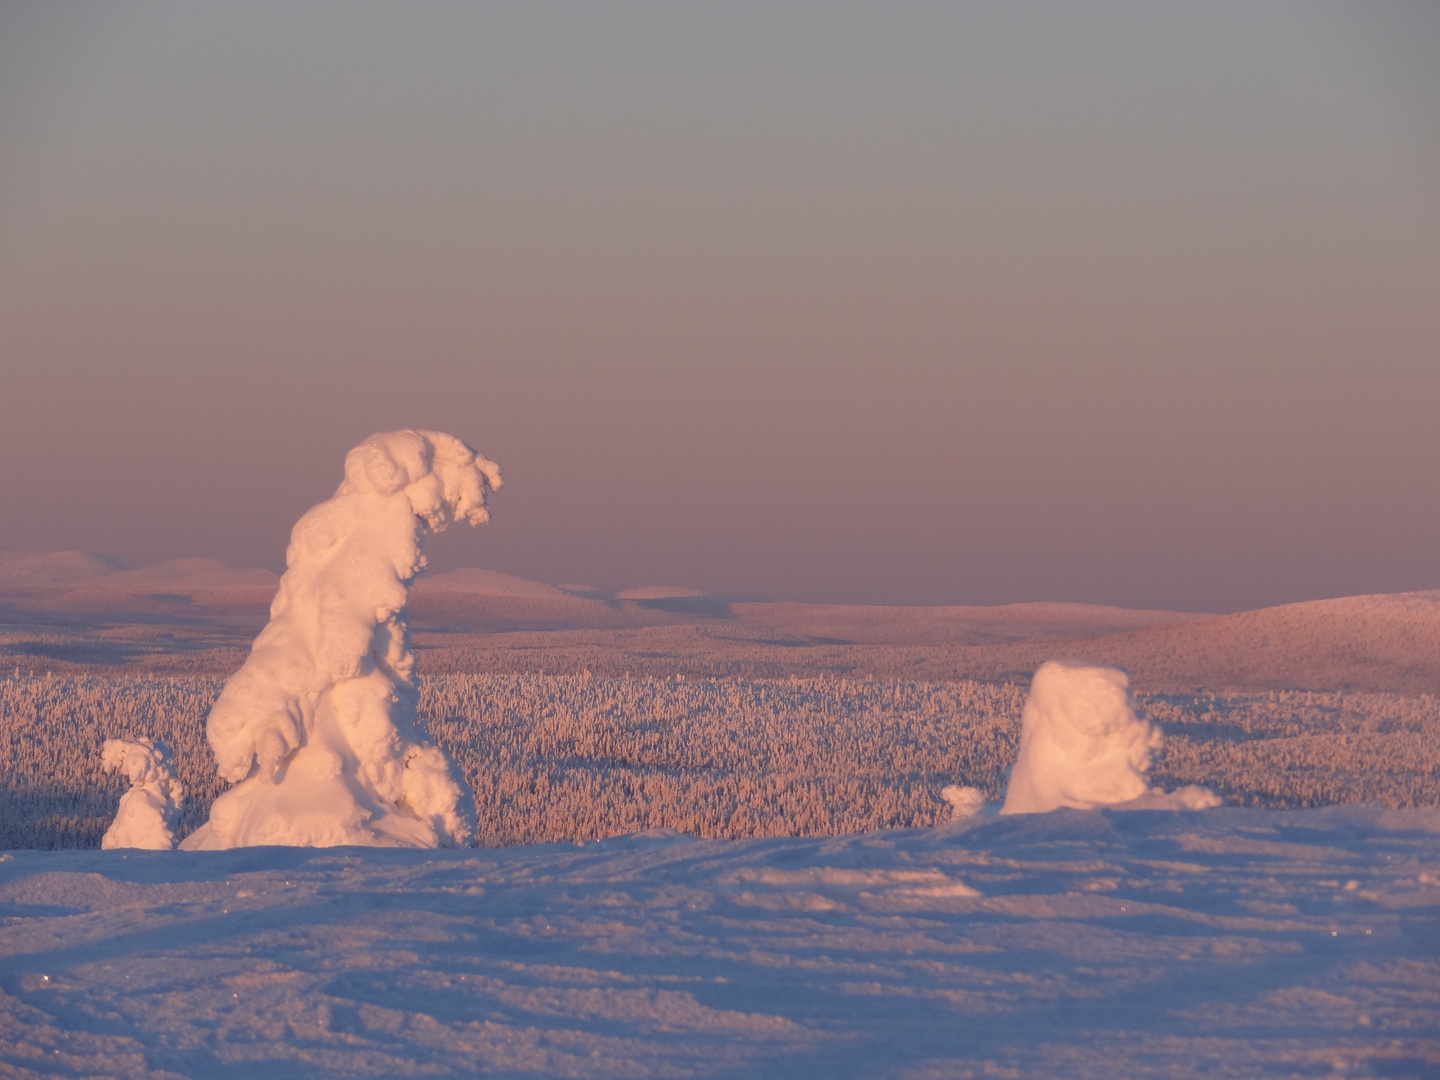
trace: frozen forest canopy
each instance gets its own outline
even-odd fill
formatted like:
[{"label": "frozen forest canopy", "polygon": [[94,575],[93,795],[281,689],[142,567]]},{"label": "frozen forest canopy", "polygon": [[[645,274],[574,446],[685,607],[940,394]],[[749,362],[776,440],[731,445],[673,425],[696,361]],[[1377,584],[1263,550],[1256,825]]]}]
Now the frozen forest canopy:
[{"label": "frozen forest canopy", "polygon": [[457,521],[474,525],[488,520],[486,496],[502,484],[499,467],[450,434],[407,430],[374,435],[346,454],[344,479],[333,497],[308,511],[292,530],[283,577],[266,625],[241,668],[228,682],[207,718],[207,736],[222,778],[234,785],[214,801],[209,820],[181,843],[192,851],[259,845],[322,846],[349,845],[432,847],[464,843],[474,832],[473,797],[440,748],[422,738],[414,723],[418,695],[406,616],[407,587],[424,567],[423,539]]},{"label": "frozen forest canopy", "polygon": [[[485,846],[597,838],[663,826],[708,837],[815,836],[924,825],[992,809],[1017,758],[1026,685],[1043,661],[1060,654],[1129,670],[1142,714],[1165,732],[1148,787],[1206,786],[1229,805],[1295,808],[1372,800],[1402,808],[1440,803],[1440,591],[1314,601],[1223,617],[1036,604],[996,608],[869,608],[754,601],[709,606],[660,600],[595,599],[489,571],[463,570],[419,579],[405,601],[420,668],[418,726],[454,763],[478,799],[477,839]],[[205,720],[229,677],[242,666],[280,585],[278,575],[192,558],[134,571],[94,554],[0,552],[0,848],[98,847],[129,787],[128,776],[103,770],[100,746],[114,736],[167,743],[184,797],[172,833],[182,840],[203,824],[228,785],[205,738]]]}]

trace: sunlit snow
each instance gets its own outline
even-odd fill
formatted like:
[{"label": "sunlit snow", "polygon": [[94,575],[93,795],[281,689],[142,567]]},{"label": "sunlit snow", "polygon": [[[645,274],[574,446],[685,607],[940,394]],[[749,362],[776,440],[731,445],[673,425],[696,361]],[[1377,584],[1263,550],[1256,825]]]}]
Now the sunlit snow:
[{"label": "sunlit snow", "polygon": [[121,798],[114,821],[101,839],[101,849],[129,848],[169,850],[175,846],[175,830],[183,803],[183,789],[175,774],[169,750],[164,743],[141,737],[134,739],[114,738],[105,740],[102,749],[102,764],[106,771],[121,772],[130,781],[131,787]]},{"label": "sunlit snow", "polygon": [[1154,754],[1164,742],[1160,728],[1136,715],[1127,675],[1120,669],[1060,658],[1043,663],[1035,673],[1023,711],[1019,755],[1012,770],[1001,814],[1041,813],[1064,807],[1083,809],[1121,805],[1137,809],[1201,809],[1218,805],[1220,800],[1204,787],[1185,787],[1169,794],[1150,788],[1147,775]]},{"label": "sunlit snow", "polygon": [[456,521],[474,524],[487,520],[486,493],[502,485],[498,467],[452,436],[434,432],[400,431],[373,436],[347,454],[344,482],[331,499],[309,510],[294,527],[282,580],[267,624],[242,668],[230,679],[206,722],[221,777],[237,785],[215,800],[209,821],[182,842],[191,851],[266,844],[321,846],[359,844],[429,847],[465,842],[474,832],[472,797],[441,751],[422,737],[413,724],[417,693],[405,611],[408,585],[424,566],[423,539]]},{"label": "sunlit snow", "polygon": [[951,806],[951,821],[961,821],[974,816],[982,811],[986,802],[983,792],[972,786],[948,785],[941,790],[941,797]]},{"label": "sunlit snow", "polygon": [[1117,812],[1064,810],[846,837],[705,841],[662,832],[589,843],[493,849],[416,850],[260,848],[214,852],[17,852],[0,862],[0,1074],[39,1077],[368,1077],[494,1075],[512,1077],[1054,1077],[1098,1079],[1201,1076],[1426,1077],[1440,1072],[1440,811],[1346,807],[1296,811]]}]

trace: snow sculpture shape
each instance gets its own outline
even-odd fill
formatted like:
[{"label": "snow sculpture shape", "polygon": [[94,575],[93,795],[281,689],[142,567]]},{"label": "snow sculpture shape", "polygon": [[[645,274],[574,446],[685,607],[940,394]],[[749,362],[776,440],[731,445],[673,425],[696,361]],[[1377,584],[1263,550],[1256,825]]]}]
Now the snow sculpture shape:
[{"label": "snow sculpture shape", "polygon": [[132,848],[169,851],[175,846],[174,827],[183,803],[183,788],[174,775],[168,747],[163,742],[141,739],[107,739],[102,748],[102,766],[107,771],[121,771],[128,777],[132,786],[121,798],[115,819],[102,838],[101,849]]},{"label": "snow sculpture shape", "polygon": [[1001,814],[1040,813],[1063,807],[1085,809],[1116,805],[1128,809],[1202,809],[1220,804],[1218,798],[1206,788],[1186,787],[1169,794],[1149,787],[1146,773],[1164,738],[1158,728],[1136,715],[1127,675],[1119,669],[1059,658],[1038,667],[1023,711],[1019,756],[1013,768]]},{"label": "snow sculpture shape", "polygon": [[221,776],[236,785],[216,799],[208,822],[181,843],[188,850],[260,845],[323,846],[348,845],[435,847],[467,842],[474,830],[473,797],[439,749],[422,740],[412,723],[418,698],[405,609],[408,585],[423,568],[422,541],[455,521],[476,524],[487,521],[486,494],[502,485],[499,467],[451,435],[409,430],[374,435],[348,453],[344,479],[333,498],[308,510],[292,530],[286,567],[266,625],[242,668],[231,678],[208,717],[207,733]]},{"label": "snow sculpture shape", "polygon": [[951,821],[960,821],[974,817],[981,812],[985,804],[984,794],[978,789],[969,786],[949,785],[942,789],[941,796],[951,807]]}]

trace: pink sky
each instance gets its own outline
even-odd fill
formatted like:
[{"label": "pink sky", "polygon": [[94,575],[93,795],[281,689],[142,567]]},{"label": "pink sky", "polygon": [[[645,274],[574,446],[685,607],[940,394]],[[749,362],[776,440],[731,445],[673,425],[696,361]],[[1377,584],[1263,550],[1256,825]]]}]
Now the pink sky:
[{"label": "pink sky", "polygon": [[338,483],[344,450],[373,431],[413,425],[454,432],[500,462],[508,480],[486,528],[436,542],[438,566],[479,565],[552,582],[682,584],[731,595],[906,604],[1072,600],[1221,611],[1347,593],[1440,587],[1440,125],[1440,17],[1427,5],[1293,3],[1156,5],[542,4],[493,5],[181,4],[5,5],[0,18],[0,548],[106,551],[136,565],[191,554],[278,568],[290,524]]}]

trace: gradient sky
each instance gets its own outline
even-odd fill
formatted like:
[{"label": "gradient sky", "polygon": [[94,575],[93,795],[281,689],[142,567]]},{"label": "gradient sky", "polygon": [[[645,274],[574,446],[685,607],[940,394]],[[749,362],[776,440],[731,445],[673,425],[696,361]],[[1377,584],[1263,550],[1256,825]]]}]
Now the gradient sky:
[{"label": "gradient sky", "polygon": [[969,603],[1064,600],[1219,611],[1342,594],[1440,587],[1440,4],[1427,3],[572,3],[246,3],[2,4],[0,16],[0,549],[105,551],[136,565],[193,554],[279,569],[290,524],[336,486],[345,449],[374,431],[414,425],[454,432],[500,462],[507,478],[488,527],[433,542],[437,568],[476,564],[550,582],[687,585],[724,594],[848,602]]}]

